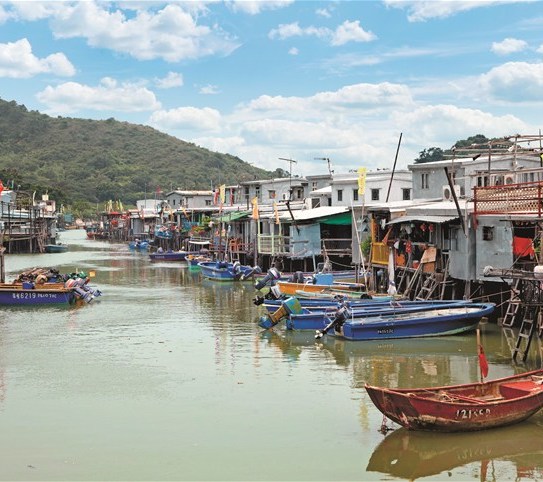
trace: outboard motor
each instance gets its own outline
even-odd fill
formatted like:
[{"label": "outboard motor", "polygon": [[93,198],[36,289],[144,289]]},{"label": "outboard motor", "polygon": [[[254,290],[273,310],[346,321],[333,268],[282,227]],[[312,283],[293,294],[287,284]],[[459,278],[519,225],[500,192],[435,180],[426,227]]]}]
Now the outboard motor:
[{"label": "outboard motor", "polygon": [[340,306],[335,313],[329,324],[321,331],[317,330],[315,335],[315,339],[319,339],[323,337],[330,329],[338,330],[343,324],[351,315],[351,311],[347,303],[345,302],[340,305]]},{"label": "outboard motor", "polygon": [[280,279],[281,275],[279,271],[275,267],[271,267],[267,272],[266,276],[259,281],[255,285],[255,289],[260,290],[269,284],[269,286],[273,287],[275,285],[276,281]]},{"label": "outboard motor", "polygon": [[296,271],[288,280],[289,282],[304,283],[305,281],[303,273],[300,271]]}]

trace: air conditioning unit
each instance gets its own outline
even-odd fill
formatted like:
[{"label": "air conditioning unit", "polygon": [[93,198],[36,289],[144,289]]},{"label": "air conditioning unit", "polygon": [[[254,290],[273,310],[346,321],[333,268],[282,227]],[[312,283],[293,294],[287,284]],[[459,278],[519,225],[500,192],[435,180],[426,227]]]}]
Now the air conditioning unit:
[{"label": "air conditioning unit", "polygon": [[515,184],[516,183],[515,176],[514,174],[506,174],[504,177],[504,184],[507,185]]},{"label": "air conditioning unit", "polygon": [[[445,184],[442,188],[442,199],[452,201],[453,199],[450,186]],[[454,185],[454,191],[456,195],[457,199],[461,194],[461,190],[459,185]]]}]

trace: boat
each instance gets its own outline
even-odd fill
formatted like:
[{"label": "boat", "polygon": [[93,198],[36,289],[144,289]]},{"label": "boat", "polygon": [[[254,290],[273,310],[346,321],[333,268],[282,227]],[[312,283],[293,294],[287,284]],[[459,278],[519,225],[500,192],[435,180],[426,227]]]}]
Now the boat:
[{"label": "boat", "polygon": [[315,275],[312,281],[310,280],[302,282],[277,280],[276,284],[283,295],[295,295],[300,292],[309,293],[332,294],[333,295],[347,292],[349,295],[360,297],[367,294],[365,284],[334,281],[333,275]]},{"label": "boat", "polygon": [[374,450],[366,468],[366,472],[377,472],[405,480],[413,481],[420,478],[440,476],[439,480],[454,480],[454,474],[449,473],[454,469],[481,461],[480,480],[489,480],[482,475],[487,467],[488,462],[507,459],[514,461],[518,460],[517,465],[525,470],[534,469],[541,466],[538,462],[543,454],[541,447],[541,437],[543,437],[543,427],[528,422],[524,424],[501,428],[497,437],[495,431],[480,432],[475,438],[472,433],[458,433],[445,437],[440,437],[432,433],[412,431],[402,427],[387,435]]},{"label": "boat", "polygon": [[339,336],[349,340],[358,340],[356,341],[452,335],[475,330],[481,318],[488,316],[493,313],[496,304],[490,303],[469,303],[457,302],[452,304],[436,305],[432,308],[421,310],[400,309],[395,312],[388,312],[356,318],[350,318],[348,308],[342,308],[333,315],[329,324],[322,330],[318,330],[316,337],[319,338],[326,334],[329,330],[333,330],[334,336]]},{"label": "boat", "polygon": [[73,288],[67,288],[63,283],[57,284],[50,283],[39,285],[33,285],[29,283],[0,283],[0,305],[29,305],[72,304],[77,300],[78,296]]},{"label": "boat", "polygon": [[469,432],[509,425],[528,419],[543,407],[543,368],[489,381],[458,385],[423,388],[384,388],[365,384],[365,389],[378,410],[394,422],[410,430],[420,430],[444,432]]},{"label": "boat", "polygon": [[186,260],[191,268],[198,269],[200,269],[199,263],[204,262],[211,262],[213,261],[212,257],[200,254],[190,254],[186,256]]},{"label": "boat", "polygon": [[[408,336],[394,336],[408,331],[416,327],[415,318],[419,313],[422,320],[418,324],[424,324],[425,316],[422,312],[429,312],[434,316],[443,316],[448,308],[456,308],[467,305],[474,307],[473,302],[460,300],[444,301],[421,300],[397,302],[385,302],[369,300],[343,301],[328,305],[324,305],[315,300],[305,300],[292,297],[279,303],[275,300],[264,300],[264,305],[268,311],[267,315],[260,318],[259,326],[266,329],[273,327],[283,320],[286,322],[286,328],[290,330],[317,330],[321,333],[325,334],[332,329],[334,334],[342,336],[347,339],[358,339],[362,330],[368,339],[397,338]],[[382,331],[385,326],[387,331],[375,338],[369,338],[370,330]],[[341,332],[347,324],[355,325],[356,337],[351,337],[352,327],[346,329],[347,335]],[[426,331],[430,329],[429,325],[425,327]],[[478,318],[473,325],[477,326]],[[365,325],[361,329],[358,325]],[[455,326],[461,326],[457,322]]]},{"label": "boat", "polygon": [[137,240],[129,242],[129,249],[134,250],[139,250],[144,251],[148,249],[149,249],[150,245],[149,241],[136,239]]},{"label": "boat", "polygon": [[208,279],[219,281],[243,281],[252,279],[254,274],[259,268],[242,265],[238,262],[231,263],[224,261],[209,261],[207,262],[199,262],[198,265],[200,268],[203,276]]},{"label": "boat", "polygon": [[48,244],[44,246],[44,249],[46,253],[59,253],[66,252],[68,249],[68,245],[64,244]]},{"label": "boat", "polygon": [[186,260],[187,256],[194,253],[194,252],[179,250],[181,251],[163,251],[161,252],[157,251],[149,254],[150,260],[153,261],[182,261]]}]

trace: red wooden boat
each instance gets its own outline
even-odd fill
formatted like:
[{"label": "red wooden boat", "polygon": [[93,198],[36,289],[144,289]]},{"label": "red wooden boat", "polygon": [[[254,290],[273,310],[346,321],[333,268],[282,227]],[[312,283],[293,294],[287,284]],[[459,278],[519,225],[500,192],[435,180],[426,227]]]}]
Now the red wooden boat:
[{"label": "red wooden boat", "polygon": [[543,369],[540,369],[491,381],[451,386],[408,389],[391,389],[372,386],[366,383],[365,387],[372,401],[383,414],[393,421],[411,430],[421,430],[447,432],[475,431],[513,424],[529,418],[543,407]]}]

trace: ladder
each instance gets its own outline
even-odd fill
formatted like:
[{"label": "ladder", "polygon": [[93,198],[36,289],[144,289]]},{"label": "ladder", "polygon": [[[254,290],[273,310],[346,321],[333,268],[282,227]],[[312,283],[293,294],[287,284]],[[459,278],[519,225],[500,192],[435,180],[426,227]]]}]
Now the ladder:
[{"label": "ladder", "polygon": [[438,277],[436,273],[433,273],[425,279],[416,296],[415,297],[416,300],[429,300],[439,285]]},{"label": "ladder", "polygon": [[406,298],[410,298],[410,293],[414,288],[421,274],[423,265],[421,262],[415,271],[403,293],[403,294]]},{"label": "ladder", "polygon": [[511,327],[514,323],[521,304],[519,284],[520,284],[520,278],[516,278],[511,287],[511,295],[508,304],[506,312],[503,319],[502,326]]},{"label": "ladder", "polygon": [[520,351],[524,340],[524,347],[523,352],[522,361],[525,361],[527,357],[531,342],[534,329],[534,319],[524,318],[519,331],[515,348],[513,352],[513,360],[516,360],[517,356]]}]

